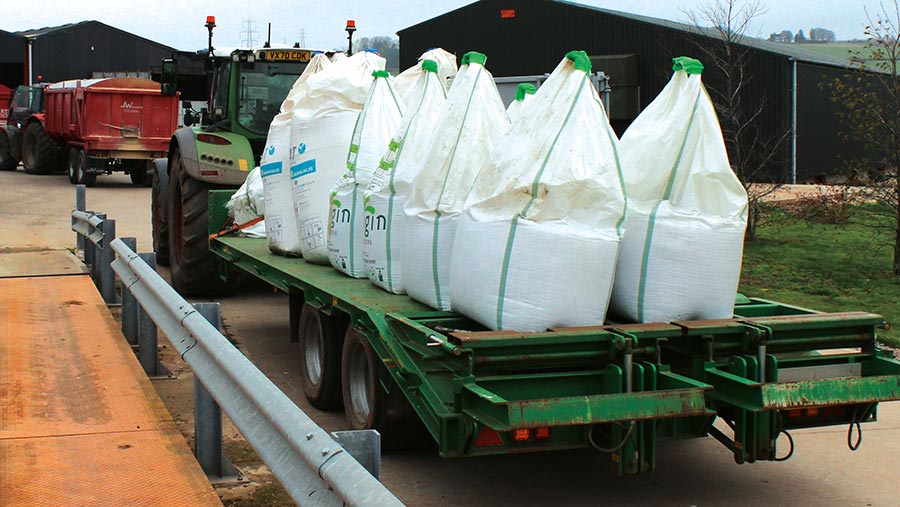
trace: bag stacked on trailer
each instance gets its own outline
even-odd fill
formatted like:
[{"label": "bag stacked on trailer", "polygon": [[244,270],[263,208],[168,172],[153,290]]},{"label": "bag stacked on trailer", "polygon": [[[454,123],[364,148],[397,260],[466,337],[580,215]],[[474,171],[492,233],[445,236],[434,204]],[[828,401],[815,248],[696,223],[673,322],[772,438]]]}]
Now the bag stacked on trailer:
[{"label": "bag stacked on trailer", "polygon": [[418,72],[417,81],[411,92],[416,98],[411,109],[407,109],[403,121],[392,137],[388,149],[365,192],[365,227],[363,241],[363,254],[368,277],[376,285],[392,293],[401,294],[406,293],[401,266],[403,250],[400,235],[404,221],[404,210],[411,181],[424,169],[440,112],[446,100],[446,93],[438,73],[438,64],[432,60],[422,60],[416,67]]},{"label": "bag stacked on trailer", "polygon": [[[245,224],[259,217],[265,217],[265,206],[264,191],[260,168],[256,167],[248,174],[247,178],[240,188],[233,194],[226,205],[229,215],[235,224]],[[238,233],[242,236],[256,238],[266,238],[265,219],[253,225],[243,229]]]},{"label": "bag stacked on trailer", "polygon": [[457,222],[477,174],[490,160],[490,154],[499,138],[508,129],[509,121],[492,76],[484,67],[485,55],[471,51],[462,57],[462,65],[453,83],[435,130],[434,138],[422,171],[413,179],[405,209],[402,274],[408,293],[415,299],[437,309],[449,310],[451,299],[449,279],[450,263]]},{"label": "bag stacked on trailer", "polygon": [[450,82],[458,71],[455,55],[440,48],[434,48],[427,51],[420,56],[417,64],[409,68],[394,78],[392,85],[396,93],[401,96],[405,103],[407,110],[411,110],[415,108],[417,100],[421,97],[420,91],[421,82],[422,62],[429,59],[436,64],[436,70],[439,82],[445,90],[449,88]]},{"label": "bag stacked on trailer", "polygon": [[306,261],[319,264],[328,264],[327,237],[327,220],[329,215],[330,191],[346,169],[346,158],[356,122],[373,82],[372,72],[384,69],[385,59],[372,52],[359,52],[351,57],[338,61],[310,78],[307,84],[308,92],[298,100],[292,120],[291,136],[290,173],[294,210],[300,238],[300,251]]},{"label": "bag stacked on trailer", "polygon": [[631,321],[644,322],[731,318],[739,279],[747,209],[747,193],[731,169],[715,109],[701,81],[702,63],[682,56],[674,60],[674,76],[657,98],[645,109],[624,134],[620,144],[629,209],[622,249],[618,264],[611,308],[616,315]]},{"label": "bag stacked on trailer", "polygon": [[591,62],[583,50],[568,53],[531,100],[527,108],[499,144],[494,160],[478,176],[456,233],[450,276],[453,310],[496,330],[540,331],[560,326],[601,325],[604,321],[612,287],[625,206],[616,137],[605,116],[600,100],[589,78]]},{"label": "bag stacked on trailer", "polygon": [[348,171],[331,191],[328,236],[328,256],[332,266],[350,276],[360,278],[367,277],[363,253],[364,221],[368,218],[363,194],[378,167],[385,149],[403,117],[403,105],[392,89],[388,71],[375,71],[372,85],[364,106],[357,119],[347,158]]},{"label": "bag stacked on trailer", "polygon": [[507,107],[507,113],[511,122],[515,123],[521,113],[522,109],[526,106],[526,102],[530,102],[530,98],[536,93],[537,88],[534,84],[528,83],[520,83],[517,87],[515,100]]},{"label": "bag stacked on trailer", "polygon": [[300,255],[300,241],[294,214],[292,194],[290,183],[289,167],[291,139],[291,122],[297,101],[306,94],[308,79],[331,64],[325,53],[320,53],[313,56],[304,71],[295,83],[281,106],[280,113],[275,117],[270,125],[266,143],[261,162],[261,173],[264,190],[266,217],[266,233],[270,250],[276,253],[288,255]]}]

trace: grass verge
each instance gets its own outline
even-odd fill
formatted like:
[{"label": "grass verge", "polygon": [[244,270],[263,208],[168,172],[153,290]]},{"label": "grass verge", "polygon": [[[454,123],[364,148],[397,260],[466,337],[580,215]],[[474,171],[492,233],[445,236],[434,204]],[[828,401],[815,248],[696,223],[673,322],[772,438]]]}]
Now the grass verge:
[{"label": "grass verge", "polygon": [[[772,210],[771,220],[761,227],[758,239],[745,244],[744,260],[739,291],[749,296],[765,298],[822,311],[866,311],[883,315],[888,322],[900,324],[900,278],[892,276],[892,253],[890,232],[880,229],[875,229],[868,225],[879,220],[872,205],[852,206],[847,224],[829,224],[811,223],[783,210]],[[900,347],[900,334],[897,330],[879,331],[878,340],[893,347]]]}]

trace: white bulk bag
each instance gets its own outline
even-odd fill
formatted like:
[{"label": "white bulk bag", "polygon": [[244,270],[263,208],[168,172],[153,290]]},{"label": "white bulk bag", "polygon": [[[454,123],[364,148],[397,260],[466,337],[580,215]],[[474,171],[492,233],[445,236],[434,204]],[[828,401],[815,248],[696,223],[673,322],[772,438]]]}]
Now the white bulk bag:
[{"label": "white bulk bag", "polygon": [[422,86],[423,82],[420,78],[422,74],[422,62],[427,60],[435,63],[439,82],[444,90],[448,89],[452,78],[457,74],[456,56],[440,48],[434,48],[427,51],[420,56],[417,64],[402,72],[391,82],[396,93],[403,97],[407,110],[415,108],[415,101],[421,97],[421,89],[416,89],[417,86]]},{"label": "white bulk bag", "polygon": [[[248,175],[245,181],[241,186],[232,196],[226,204],[229,215],[235,224],[240,225],[245,224],[257,218],[265,216],[265,204],[263,183],[259,167],[255,167]],[[238,234],[245,237],[266,238],[265,220],[240,230]]]},{"label": "white bulk bag", "polygon": [[402,265],[402,274],[409,296],[436,309],[449,310],[451,299],[449,277],[451,256],[458,218],[478,173],[490,160],[490,154],[496,143],[509,127],[509,121],[492,76],[484,67],[485,55],[475,52],[464,54],[461,68],[455,79],[439,118],[432,143],[422,170],[413,179],[405,209],[405,218],[402,232],[404,253]]},{"label": "white bulk bag", "polygon": [[517,90],[515,99],[507,108],[507,113],[511,122],[515,123],[522,110],[525,106],[526,102],[530,102],[530,98],[534,95],[538,88],[534,84],[528,83],[521,83],[517,86]]},{"label": "white bulk bag", "polygon": [[424,167],[441,109],[446,100],[446,94],[438,74],[438,64],[432,60],[423,60],[418,67],[417,83],[411,88],[420,93],[413,102],[413,108],[407,110],[402,122],[394,134],[381,162],[365,192],[365,225],[363,241],[363,253],[367,274],[372,283],[392,293],[405,294],[406,290],[403,282],[401,264],[403,246],[400,240],[400,234],[404,220],[404,210],[411,181]]},{"label": "white bulk bag", "polygon": [[620,143],[629,208],[625,234],[619,259],[611,307],[617,316],[631,321],[644,322],[730,318],[739,281],[747,207],[747,194],[731,168],[714,107],[701,81],[702,65],[698,61],[683,57],[675,59],[674,74],[668,85],[628,128]]},{"label": "white bulk bag", "polygon": [[540,331],[555,327],[603,324],[613,283],[625,203],[615,135],[606,118],[600,100],[589,78],[591,63],[584,51],[569,52],[530,101],[527,108],[499,144],[493,162],[479,174],[456,233],[450,276],[453,310],[496,330]]},{"label": "white bulk bag", "polygon": [[300,243],[294,213],[289,170],[289,165],[291,146],[291,121],[294,114],[293,109],[297,100],[307,92],[306,84],[311,76],[317,73],[331,63],[325,54],[315,54],[295,83],[281,106],[280,113],[275,117],[270,125],[265,147],[261,161],[261,174],[263,182],[266,213],[266,234],[270,250],[276,253],[287,255],[300,255]]},{"label": "white bulk bag", "polygon": [[328,256],[332,266],[350,276],[360,278],[367,277],[363,253],[363,243],[366,215],[363,192],[370,183],[393,133],[400,124],[403,114],[403,104],[391,88],[390,75],[385,71],[374,71],[374,80],[364,106],[357,119],[347,158],[348,171],[339,181],[331,193],[330,203],[328,237]]},{"label": "white bulk bag", "polygon": [[306,261],[319,264],[328,264],[327,239],[327,221],[329,217],[330,191],[346,169],[346,158],[357,117],[362,108],[373,80],[372,72],[384,69],[385,59],[372,52],[359,52],[351,57],[337,61],[310,78],[307,84],[308,92],[297,101],[291,125],[290,175],[295,219],[299,232],[301,253]]}]

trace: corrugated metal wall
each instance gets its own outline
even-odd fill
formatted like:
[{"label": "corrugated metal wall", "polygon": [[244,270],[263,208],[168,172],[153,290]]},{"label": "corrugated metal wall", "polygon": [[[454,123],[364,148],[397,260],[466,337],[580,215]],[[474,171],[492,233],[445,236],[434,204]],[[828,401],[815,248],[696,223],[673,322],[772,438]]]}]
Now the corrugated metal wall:
[{"label": "corrugated metal wall", "polygon": [[[25,39],[20,36],[0,30],[0,83],[12,88],[21,83],[23,79],[24,66],[23,65],[25,53]],[[2,107],[9,106],[7,104]]]},{"label": "corrugated metal wall", "polygon": [[166,46],[134,36],[99,23],[85,23],[39,36],[33,46],[33,75],[41,75],[46,83],[70,79],[89,78],[93,72],[128,71],[150,71],[152,67],[158,67],[162,59],[171,56],[172,50]]},{"label": "corrugated metal wall", "polygon": [[[487,68],[496,76],[539,74],[551,71],[568,50],[583,49],[591,55],[602,55],[634,53],[638,55],[642,107],[651,102],[671,76],[671,57],[685,55],[703,58],[696,45],[699,38],[687,32],[575,5],[542,0],[483,0],[399,32],[401,70],[413,65],[420,54],[431,47],[442,47],[460,56],[471,49],[488,54]],[[787,56],[753,50],[748,58],[751,77],[746,84],[745,101],[762,104],[761,135],[770,137],[787,133],[790,128],[792,92],[792,64]],[[805,108],[799,119],[807,138],[798,137],[798,180],[810,180],[822,170],[820,151],[825,146],[837,149],[836,117],[804,117],[808,112]],[[788,178],[791,170],[790,136],[787,137],[777,158],[777,165],[768,171],[771,178]],[[811,97],[818,93],[818,85],[814,79],[802,79],[798,96]],[[708,88],[716,87],[722,78],[709,66],[703,74]],[[515,18],[501,18],[501,10],[515,9]],[[626,125],[615,125],[620,134]],[[811,64],[812,68],[828,69]]]}]

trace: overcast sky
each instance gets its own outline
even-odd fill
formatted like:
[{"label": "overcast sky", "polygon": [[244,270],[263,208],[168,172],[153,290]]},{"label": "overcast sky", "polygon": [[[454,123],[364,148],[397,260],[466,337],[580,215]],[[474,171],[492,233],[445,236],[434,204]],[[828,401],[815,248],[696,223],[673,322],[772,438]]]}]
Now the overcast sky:
[{"label": "overcast sky", "polygon": [[[0,30],[17,31],[89,20],[96,20],[182,50],[198,50],[206,47],[205,16],[216,15],[217,26],[214,39],[220,47],[239,46],[245,21],[252,20],[257,31],[255,37],[261,44],[266,38],[267,23],[272,22],[272,42],[296,43],[304,32],[307,47],[325,49],[340,48],[346,46],[345,19],[356,19],[358,30],[353,38],[395,34],[399,30],[468,4],[472,0],[444,0],[437,2],[414,0],[381,1],[343,0],[253,0],[249,1],[207,0],[180,2],[165,2],[142,0],[44,0],[28,7],[23,3],[10,0],[0,0]],[[753,35],[764,35],[786,29],[794,32],[802,28],[806,33],[812,26],[834,30],[839,40],[861,38],[865,17],[864,6],[873,12],[878,10],[879,0],[762,0],[768,11],[758,19]],[[582,0],[578,3],[683,22],[688,20],[682,9],[695,9],[711,0]]]}]

